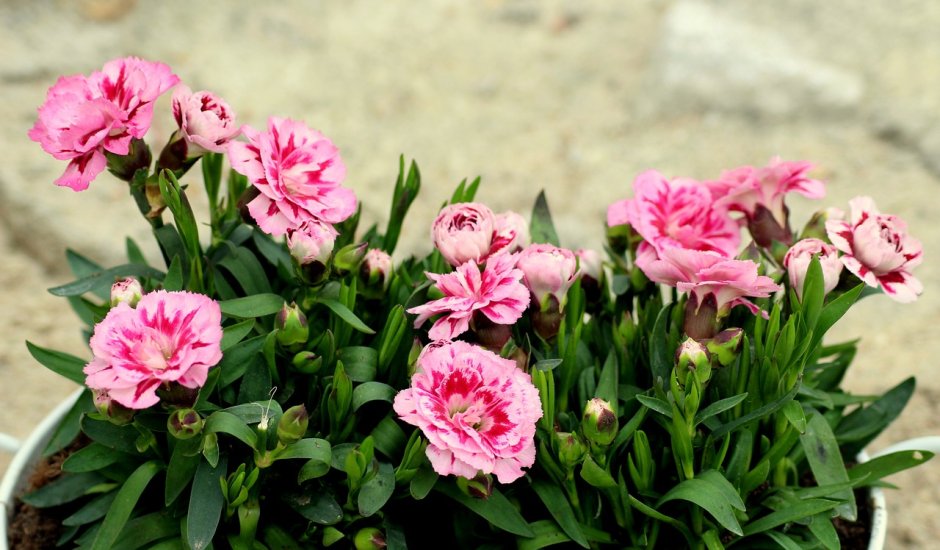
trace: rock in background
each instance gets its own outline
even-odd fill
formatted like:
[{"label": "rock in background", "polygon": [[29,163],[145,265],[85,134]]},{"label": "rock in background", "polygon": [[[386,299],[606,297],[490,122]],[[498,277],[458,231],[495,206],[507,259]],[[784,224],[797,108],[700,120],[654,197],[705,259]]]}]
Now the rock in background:
[{"label": "rock in background", "polygon": [[[426,185],[405,230],[405,250],[428,250],[427,229],[436,209],[463,177],[484,176],[479,198],[495,208],[527,211],[539,188],[546,188],[565,246],[601,246],[606,204],[628,195],[633,175],[647,168],[705,179],[736,165],[765,163],[772,155],[815,161],[831,192],[826,204],[843,205],[856,194],[873,194],[882,210],[900,215],[924,243],[926,262],[917,272],[927,291],[915,305],[898,305],[883,297],[867,298],[838,329],[840,339],[866,335],[848,384],[856,393],[882,391],[913,374],[921,384],[908,410],[874,448],[912,436],[940,432],[940,380],[932,370],[940,343],[933,333],[940,305],[940,232],[935,213],[940,165],[940,3],[929,0],[791,0],[771,2],[679,0],[658,2],[487,0],[475,3],[428,0],[417,6],[365,1],[203,2],[138,2],[114,0],[8,0],[0,5],[0,143],[3,147],[0,168],[0,300],[8,325],[0,341],[0,423],[19,437],[72,388],[30,361],[23,339],[86,356],[68,305],[41,290],[68,280],[61,254],[67,246],[107,263],[121,259],[124,233],[146,243],[148,230],[121,185],[104,175],[82,194],[51,185],[64,167],[25,137],[48,88],[60,74],[88,73],[115,56],[136,55],[168,62],[192,89],[209,88],[229,100],[243,122],[259,127],[270,114],[303,119],[336,141],[349,168],[348,184],[365,200],[365,218],[383,223],[399,154],[418,159]],[[892,479],[904,491],[888,493],[891,548],[925,548],[938,537],[940,462]],[[158,149],[173,130],[166,100],[158,105],[149,141]],[[817,205],[794,199],[794,220],[803,220]],[[193,200],[199,212],[200,196],[194,185]]]}]

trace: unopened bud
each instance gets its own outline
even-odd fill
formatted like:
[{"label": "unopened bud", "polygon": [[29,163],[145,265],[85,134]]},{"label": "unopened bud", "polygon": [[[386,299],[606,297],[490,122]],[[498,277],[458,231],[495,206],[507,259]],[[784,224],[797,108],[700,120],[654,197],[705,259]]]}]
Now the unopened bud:
[{"label": "unopened bud", "polygon": [[198,412],[190,408],[172,410],[167,422],[167,427],[170,434],[174,437],[181,440],[189,439],[201,433],[204,425],[204,421]]},{"label": "unopened bud", "polygon": [[685,385],[688,375],[693,374],[703,383],[709,379],[711,372],[711,368],[710,357],[706,346],[691,338],[687,338],[679,347],[676,351],[676,371],[680,381]]},{"label": "unopened bud", "polygon": [[93,390],[93,402],[98,412],[114,425],[127,425],[133,418],[135,411],[124,406],[110,398],[110,396],[106,390]]},{"label": "unopened bud", "polygon": [[386,291],[390,282],[393,266],[391,256],[381,249],[374,248],[368,250],[365,255],[359,270],[361,278],[367,288]]},{"label": "unopened bud", "polygon": [[[747,224],[749,230],[755,242],[760,246],[764,248],[769,248],[775,241],[788,245],[792,242],[792,235],[788,223],[785,219],[783,222],[777,220],[771,211],[764,206],[759,204],[755,208],[754,214],[748,217]],[[788,214],[786,207],[784,207],[784,214]]]},{"label": "unopened bud", "polygon": [[357,272],[368,250],[368,243],[364,242],[363,243],[347,245],[336,252],[333,262],[334,271],[340,276],[344,276],[350,273]]},{"label": "unopened bud", "polygon": [[282,345],[287,347],[304,344],[309,336],[309,329],[306,317],[296,303],[291,303],[289,306],[285,303],[275,318],[276,337],[278,342]]},{"label": "unopened bud", "polygon": [[305,406],[301,404],[290,408],[281,416],[277,426],[277,438],[282,444],[287,445],[297,442],[303,438],[307,430],[309,419]]},{"label": "unopened bud", "polygon": [[619,421],[609,402],[599,398],[593,398],[587,402],[582,419],[582,429],[585,436],[592,443],[603,446],[609,445],[615,439],[619,426]]},{"label": "unopened bud", "polygon": [[464,493],[472,498],[483,500],[487,500],[492,494],[494,486],[492,476],[488,474],[478,473],[474,478],[470,479],[458,476],[456,480],[457,487]]},{"label": "unopened bud", "polygon": [[559,462],[565,470],[572,470],[583,461],[586,452],[586,448],[577,434],[566,432],[555,432],[554,436]]},{"label": "unopened bud", "polygon": [[743,341],[743,330],[740,328],[732,328],[721,331],[712,339],[707,344],[707,348],[710,354],[716,357],[720,365],[724,366],[728,366],[734,362],[741,350]]},{"label": "unopened bud", "polygon": [[354,545],[356,550],[380,550],[386,548],[387,545],[384,534],[378,528],[370,527],[359,529],[354,538]]},{"label": "unopened bud", "polygon": [[127,303],[130,307],[134,307],[138,303],[142,296],[143,292],[140,282],[136,278],[128,277],[114,283],[111,288],[110,295],[110,306],[114,307],[121,303]]},{"label": "unopened bud", "polygon": [[292,366],[300,372],[306,374],[314,374],[318,372],[322,366],[323,362],[323,358],[310,351],[302,351],[297,353],[292,360]]},{"label": "unopened bud", "polygon": [[127,155],[117,155],[113,153],[106,152],[108,170],[116,177],[124,181],[131,182],[139,169],[149,169],[152,159],[152,155],[148,145],[141,139],[135,138],[131,140]]}]

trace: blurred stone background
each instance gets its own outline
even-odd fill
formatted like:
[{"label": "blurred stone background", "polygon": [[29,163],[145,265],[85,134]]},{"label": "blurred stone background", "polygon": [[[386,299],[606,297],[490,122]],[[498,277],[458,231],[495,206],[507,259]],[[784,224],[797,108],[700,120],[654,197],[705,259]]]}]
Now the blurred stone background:
[{"label": "blurred stone background", "polygon": [[[167,62],[192,89],[211,89],[230,101],[242,122],[258,126],[271,114],[302,119],[336,141],[348,166],[348,184],[364,199],[366,220],[384,221],[399,153],[419,161],[426,185],[405,230],[406,248],[427,250],[427,228],[437,207],[463,177],[484,176],[479,198],[495,208],[527,211],[539,189],[546,188],[565,246],[601,246],[606,204],[629,195],[633,176],[651,167],[671,176],[714,178],[723,168],[766,162],[772,155],[814,161],[830,189],[825,204],[842,207],[857,194],[872,194],[882,210],[902,216],[924,243],[926,262],[917,272],[927,290],[915,305],[899,305],[882,296],[868,299],[837,329],[839,339],[865,335],[848,387],[859,393],[882,391],[914,374],[920,381],[916,397],[891,431],[872,445],[876,449],[912,436],[940,433],[940,378],[936,374],[940,230],[935,213],[940,171],[940,3],[927,0],[791,0],[772,2],[679,0],[630,2],[505,0],[466,2],[427,0],[419,5],[369,1],[199,2],[141,2],[110,0],[0,0],[0,258],[0,307],[5,323],[0,335],[0,429],[20,437],[73,388],[30,360],[24,339],[88,357],[67,304],[44,291],[69,279],[61,256],[67,246],[106,263],[119,260],[126,232],[145,242],[148,231],[122,186],[104,174],[84,194],[51,185],[64,168],[25,137],[47,89],[59,75],[91,72],[113,57],[133,55]],[[891,480],[904,490],[889,493],[890,548],[927,548],[938,536],[940,461]],[[173,129],[166,99],[158,105],[149,142],[159,148]],[[791,199],[796,226],[818,205]]]}]

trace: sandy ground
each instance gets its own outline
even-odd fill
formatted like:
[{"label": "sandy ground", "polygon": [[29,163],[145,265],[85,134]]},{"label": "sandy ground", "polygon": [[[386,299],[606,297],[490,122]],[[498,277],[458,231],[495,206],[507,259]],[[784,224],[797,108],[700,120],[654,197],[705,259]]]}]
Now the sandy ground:
[{"label": "sandy ground", "polygon": [[[814,161],[830,189],[826,205],[844,206],[851,196],[870,193],[884,211],[901,215],[924,244],[926,262],[917,272],[927,289],[918,303],[902,306],[882,297],[867,300],[837,329],[838,338],[865,337],[848,385],[857,392],[883,391],[911,374],[919,377],[918,393],[895,427],[872,446],[878,448],[909,437],[940,432],[937,400],[940,390],[933,359],[940,349],[935,331],[940,303],[940,228],[934,212],[940,172],[940,3],[923,0],[728,2],[489,1],[470,3],[430,0],[408,9],[388,2],[283,1],[262,9],[253,2],[161,2],[6,0],[0,3],[0,145],[0,307],[7,325],[0,338],[0,428],[19,437],[73,388],[30,361],[24,339],[86,355],[68,305],[42,290],[67,280],[61,253],[69,246],[108,263],[120,257],[125,232],[146,239],[147,230],[121,187],[104,175],[81,195],[51,185],[63,167],[24,137],[47,90],[58,75],[92,71],[108,59],[130,54],[166,61],[194,89],[208,88],[228,99],[244,123],[261,126],[268,115],[298,117],[336,141],[348,166],[348,183],[365,201],[365,218],[383,222],[399,153],[419,160],[426,187],[405,230],[405,247],[427,249],[426,230],[436,208],[463,177],[484,176],[479,198],[495,208],[527,211],[539,188],[546,188],[565,246],[600,246],[605,205],[628,194],[633,176],[646,169],[707,179],[732,166],[763,163],[773,155]],[[892,480],[904,490],[889,493],[890,548],[927,548],[938,536],[940,461]],[[173,128],[165,103],[159,104],[150,141],[159,147]],[[818,205],[793,200],[794,219],[801,220]]]}]

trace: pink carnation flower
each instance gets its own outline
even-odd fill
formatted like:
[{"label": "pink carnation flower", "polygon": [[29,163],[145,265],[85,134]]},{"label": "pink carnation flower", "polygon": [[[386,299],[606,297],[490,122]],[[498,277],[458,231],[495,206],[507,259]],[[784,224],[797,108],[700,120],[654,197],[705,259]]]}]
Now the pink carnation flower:
[{"label": "pink carnation flower", "polygon": [[559,309],[563,310],[565,305],[567,292],[579,275],[577,256],[572,251],[547,244],[534,244],[529,246],[520,253],[516,264],[523,274],[523,279],[526,285],[543,311],[547,309],[549,297],[554,297]]},{"label": "pink carnation flower", "polygon": [[650,170],[639,174],[634,182],[634,198],[613,203],[608,210],[608,226],[628,224],[645,239],[638,251],[639,255],[656,258],[655,252],[668,248],[676,247],[693,250],[710,251],[729,257],[735,255],[740,241],[740,233],[737,223],[729,217],[723,208],[716,207],[707,187],[695,180],[680,178],[669,181],[656,171]]},{"label": "pink carnation flower", "polygon": [[357,210],[357,199],[352,191],[340,185],[345,177],[346,170],[335,145],[320,133],[297,121],[275,117],[270,117],[267,132],[260,132],[246,125],[242,130],[249,143],[230,142],[228,153],[233,169],[247,177],[260,194],[248,203],[248,210],[263,231],[272,235],[283,235],[309,220],[317,220],[332,224],[343,222]]},{"label": "pink carnation flower", "polygon": [[474,313],[478,311],[495,324],[506,325],[514,324],[529,306],[530,292],[521,282],[523,272],[515,267],[517,255],[504,254],[491,259],[482,271],[474,261],[468,261],[449,274],[439,274],[427,273],[428,277],[436,283],[436,287],[444,294],[443,298],[409,309],[409,313],[418,314],[413,327],[418,328],[434,314],[445,314],[435,322],[428,334],[435,340],[450,340],[467,331]]},{"label": "pink carnation flower", "polygon": [[494,256],[499,254],[519,252],[530,243],[529,225],[519,213],[508,211],[495,216],[494,232],[488,256]]},{"label": "pink carnation flower", "polygon": [[543,414],[538,393],[528,374],[517,368],[514,361],[464,342],[447,342],[429,345],[419,357],[410,388],[400,391],[394,400],[394,409],[403,421],[420,428],[429,441],[426,453],[435,471],[442,475],[456,475],[471,479],[479,472],[495,475],[500,483],[511,483],[524,475],[523,469],[533,465],[536,452],[534,441],[536,423]]},{"label": "pink carnation flower", "polygon": [[819,239],[807,238],[797,242],[788,250],[784,258],[783,263],[787,271],[791,285],[797,293],[798,297],[802,299],[804,283],[809,266],[814,256],[818,256],[823,275],[824,287],[824,292],[828,294],[837,286],[843,265],[836,247]]},{"label": "pink carnation flower", "polygon": [[96,325],[90,343],[94,358],[85,367],[86,385],[94,390],[105,391],[118,403],[132,409],[142,409],[155,405],[159,400],[155,391],[162,385],[174,382],[191,389],[200,388],[205,384],[209,368],[217,364],[222,356],[220,345],[222,336],[221,313],[218,303],[203,295],[186,292],[155,291],[144,295],[133,309],[124,302],[111,309],[103,320]]},{"label": "pink carnation flower", "polygon": [[480,203],[457,203],[446,206],[442,209],[432,224],[431,235],[433,243],[448,263],[456,267],[468,261],[480,262],[485,260],[490,252],[496,227],[496,216],[488,207]]},{"label": "pink carnation flower", "polygon": [[837,220],[827,220],[826,225],[828,236],[833,245],[844,253],[842,260],[846,268],[870,286],[882,288],[887,295],[899,302],[912,302],[923,292],[923,285],[910,271],[922,262],[922,245],[918,240],[908,235],[905,221],[894,216],[880,214],[871,197],[856,197],[850,201],[850,217],[849,221]]},{"label": "pink carnation flower", "polygon": [[766,297],[782,288],[770,278],[758,274],[758,264],[752,261],[730,259],[710,251],[701,251],[678,248],[668,248],[660,251],[660,258],[649,262],[642,270],[654,282],[674,286],[681,292],[689,292],[698,305],[704,304],[711,297],[715,302],[718,318],[726,315],[734,306],[743,305],[756,315],[761,310],[745,297]]},{"label": "pink carnation flower", "polygon": [[783,199],[787,193],[795,192],[812,199],[818,199],[825,196],[825,185],[820,181],[809,178],[806,174],[814,165],[804,161],[783,161],[778,157],[774,157],[767,166],[759,168],[746,166],[723,172],[719,180],[706,183],[717,203],[730,210],[744,213],[753,237],[760,246],[767,246],[774,240],[788,243],[791,237],[788,222],[788,211]]},{"label": "pink carnation flower", "polygon": [[241,130],[236,121],[235,114],[229,105],[222,99],[208,91],[193,92],[190,88],[180,84],[174,92],[172,100],[172,112],[183,138],[191,145],[188,156],[193,157],[206,151],[225,153],[227,143],[240,134]]},{"label": "pink carnation flower", "polygon": [[31,140],[38,142],[45,151],[57,159],[70,161],[64,173],[55,183],[79,191],[86,189],[91,182],[107,165],[106,151],[120,156],[128,154],[131,138],[142,138],[150,128],[153,114],[153,102],[163,93],[180,81],[165,64],[129,57],[108,62],[101,71],[95,71],[89,76],[77,75],[61,78],[48,90],[45,102],[39,109],[38,119],[28,134]]},{"label": "pink carnation flower", "polygon": [[304,222],[297,228],[288,231],[286,241],[291,255],[299,265],[305,265],[316,261],[323,264],[327,263],[333,251],[338,233],[333,226],[316,220],[309,220]]}]

